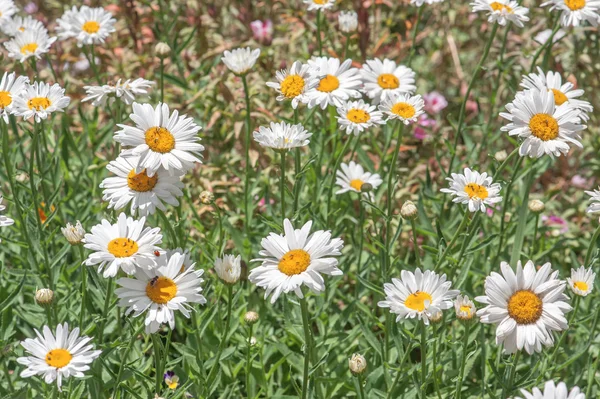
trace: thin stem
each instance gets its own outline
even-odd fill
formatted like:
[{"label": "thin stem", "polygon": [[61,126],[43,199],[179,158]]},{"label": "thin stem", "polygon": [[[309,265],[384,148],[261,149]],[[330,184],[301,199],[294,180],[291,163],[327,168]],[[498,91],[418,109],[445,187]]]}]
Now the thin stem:
[{"label": "thin stem", "polygon": [[321,28],[321,11],[317,9],[316,18],[317,32],[318,50],[319,56],[322,56],[322,47]]},{"label": "thin stem", "polygon": [[451,240],[444,250],[441,256],[438,260],[434,267],[434,270],[437,270],[447,256],[448,252],[452,247],[456,241],[459,235],[461,234],[465,227],[469,218],[469,212],[465,210],[464,216],[459,226]]},{"label": "thin stem", "polygon": [[113,276],[108,278],[108,283],[103,310],[101,321],[99,326],[97,343],[102,344],[103,340],[104,327],[105,327],[108,316],[109,307],[111,300],[113,290],[114,286],[114,280]]},{"label": "thin stem", "polygon": [[[555,346],[555,348],[550,358],[549,364],[550,364],[552,368],[555,366],[555,363],[558,352],[561,347],[561,345],[566,337],[568,330],[564,330],[561,334],[558,341]],[[574,309],[570,316],[568,320],[568,326],[572,326],[578,311],[579,306],[581,297],[577,294],[575,297],[575,302],[573,307]],[[544,376],[541,372],[539,377]]]},{"label": "thin stem", "polygon": [[519,358],[520,356],[520,351],[517,351],[514,356],[513,360],[513,364],[510,367],[508,380],[506,384],[504,384],[502,391],[501,398],[505,398],[509,395],[510,395],[513,385],[514,378],[515,376]]},{"label": "thin stem", "polygon": [[419,6],[421,7],[418,7],[417,15],[416,19],[414,23],[414,28],[412,34],[411,49],[410,47],[409,56],[406,64],[409,68],[416,50],[416,41],[418,29],[418,27],[422,14],[423,6]]},{"label": "thin stem", "polygon": [[529,74],[533,72],[537,62],[537,60],[543,51],[547,48],[551,49],[554,43],[553,42],[553,38],[560,28],[561,24],[560,23],[560,18],[556,18],[555,24],[551,34],[547,41],[542,45],[540,47],[536,52],[532,60],[532,62],[530,67]]},{"label": "thin stem", "polygon": [[251,218],[249,211],[249,193],[250,161],[249,153],[250,145],[250,138],[252,131],[250,114],[251,110],[250,105],[250,95],[246,77],[244,74],[242,79],[244,90],[246,106],[246,126],[245,149],[245,172],[244,195],[244,210],[246,219],[245,224],[246,237],[248,237]]},{"label": "thin stem", "polygon": [[207,383],[209,387],[213,385],[213,380],[218,369],[221,356],[226,344],[229,332],[231,316],[232,302],[233,298],[232,291],[233,286],[227,283],[227,294],[228,298],[227,309],[226,321],[221,340],[215,360],[207,379]]},{"label": "thin stem", "polygon": [[93,72],[97,82],[100,86],[101,82],[101,81],[95,58],[95,53],[94,44],[92,43],[89,48],[90,48],[90,57],[89,61],[91,65],[92,69]]},{"label": "thin stem", "polygon": [[414,254],[417,266],[418,267],[420,267],[420,259],[418,243],[417,238],[417,232],[415,219],[414,218],[410,220],[411,224],[413,239],[413,244]]},{"label": "thin stem", "polygon": [[426,398],[426,392],[427,370],[426,355],[427,345],[426,347],[427,332],[425,323],[421,322],[421,340],[420,344],[421,356],[421,398],[424,399]]},{"label": "thin stem", "polygon": [[360,398],[362,399],[366,399],[366,396],[364,391],[363,382],[363,378],[362,374],[359,374],[355,377],[357,377],[359,388]]},{"label": "thin stem", "polygon": [[162,57],[160,57],[160,102],[163,103],[164,101],[164,58]]},{"label": "thin stem", "polygon": [[346,33],[345,35],[344,33],[345,40],[346,38],[345,42],[343,54],[343,59],[347,59],[349,46],[350,40],[350,34]]},{"label": "thin stem", "polygon": [[80,265],[81,275],[81,305],[79,317],[79,326],[82,331],[84,331],[85,312],[85,308],[87,287],[87,266],[84,264],[85,258],[83,247],[81,244],[78,245],[79,249],[80,257],[82,261]]},{"label": "thin stem", "polygon": [[119,386],[121,381],[123,369],[128,357],[130,351],[137,337],[141,333],[144,328],[143,323],[138,330],[133,333],[127,346],[125,351],[122,356],[117,375],[114,386],[113,397],[120,398],[120,393]]},{"label": "thin stem", "polygon": [[400,120],[398,123],[397,140],[390,165],[390,170],[388,171],[387,194],[386,230],[385,234],[386,240],[386,249],[388,253],[387,267],[384,268],[383,273],[384,279],[387,275],[387,271],[391,262],[392,250],[391,246],[392,234],[391,227],[393,212],[394,197],[395,179],[398,155],[400,148],[404,131],[404,125]]},{"label": "thin stem", "polygon": [[251,396],[250,388],[251,372],[251,341],[253,330],[253,324],[250,324],[248,331],[247,344],[246,368],[246,385],[247,397],[250,398]]},{"label": "thin stem", "polygon": [[464,378],[464,373],[467,355],[468,344],[469,342],[469,337],[471,322],[467,321],[465,324],[465,329],[462,346],[462,352],[461,363],[460,367],[459,376],[456,383],[455,392],[455,399],[460,399],[462,392],[461,388],[462,386],[462,382]]},{"label": "thin stem", "polygon": [[594,249],[597,249],[597,245],[596,243],[600,234],[600,224],[596,229],[593,235],[587,250],[584,262],[583,264],[586,268],[590,266],[590,260]]},{"label": "thin stem", "polygon": [[[359,225],[358,227],[360,231],[359,245],[357,247],[357,276],[359,276],[362,269],[362,254],[364,243],[364,222],[365,218],[364,215],[365,213],[364,206],[361,201],[362,193],[358,193],[359,215]],[[360,283],[357,278],[355,297],[358,298],[359,293]]]},{"label": "thin stem", "polygon": [[281,150],[280,153],[280,164],[281,168],[280,185],[281,206],[281,210],[282,220],[286,218],[285,205],[285,169],[285,165],[286,151],[288,150]]},{"label": "thin stem", "polygon": [[332,196],[333,192],[333,188],[335,184],[336,178],[336,174],[342,159],[347,150],[349,145],[352,140],[351,137],[347,137],[342,149],[335,161],[334,168],[331,174],[331,180],[328,188],[327,203],[327,219],[328,219],[331,201]]},{"label": "thin stem", "polygon": [[153,344],[153,352],[155,363],[155,392],[160,392],[161,382],[162,378],[161,365],[162,363],[161,358],[164,356],[161,352],[161,348],[160,335],[156,334],[152,334],[151,336]]},{"label": "thin stem", "polygon": [[530,253],[530,258],[533,258],[535,251],[536,247],[538,230],[539,218],[539,213],[535,213],[534,224],[534,232],[533,239],[531,244]]},{"label": "thin stem", "polygon": [[511,265],[516,264],[520,257],[525,233],[525,229],[527,221],[528,207],[528,202],[529,194],[535,178],[535,169],[532,164],[525,186],[525,192],[522,198],[522,202],[518,217],[518,222],[513,244],[510,262]]},{"label": "thin stem", "polygon": [[302,389],[302,394],[301,398],[306,399],[308,396],[309,368],[310,362],[310,356],[312,348],[312,342],[309,322],[307,302],[306,303],[306,298],[301,298],[300,301],[302,316],[304,331],[305,338],[304,359],[304,367]]}]

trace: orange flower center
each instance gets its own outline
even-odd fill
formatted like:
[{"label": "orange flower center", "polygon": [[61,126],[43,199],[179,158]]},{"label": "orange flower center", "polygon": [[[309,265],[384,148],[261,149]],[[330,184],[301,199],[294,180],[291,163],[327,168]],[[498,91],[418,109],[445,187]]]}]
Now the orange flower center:
[{"label": "orange flower center", "polygon": [[310,264],[310,255],[305,251],[301,249],[295,249],[287,252],[280,260],[278,265],[278,269],[283,273],[289,276],[296,275],[300,274],[306,270]]}]

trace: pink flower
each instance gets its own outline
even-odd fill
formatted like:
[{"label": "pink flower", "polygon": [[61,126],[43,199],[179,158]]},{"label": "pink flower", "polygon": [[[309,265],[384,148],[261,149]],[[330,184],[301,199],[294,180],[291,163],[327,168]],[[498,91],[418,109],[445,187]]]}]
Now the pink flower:
[{"label": "pink flower", "polygon": [[272,41],[273,31],[273,25],[271,20],[269,19],[264,21],[256,20],[250,23],[250,26],[252,30],[254,39],[260,43],[266,45],[270,45]]},{"label": "pink flower", "polygon": [[414,137],[418,140],[424,140],[430,136],[424,128],[435,128],[437,125],[437,120],[429,118],[426,114],[422,114],[419,118],[417,122],[417,126],[414,128],[413,133]]},{"label": "pink flower", "polygon": [[418,126],[417,125],[414,129],[414,134],[413,132],[414,137],[418,140],[424,140],[429,137],[428,136],[427,132],[422,128]]},{"label": "pink flower", "polygon": [[439,113],[447,107],[448,103],[444,96],[440,92],[434,91],[423,95],[424,104],[424,108],[427,113],[434,115]]},{"label": "pink flower", "polygon": [[38,7],[36,3],[32,2],[31,2],[26,5],[25,4],[24,11],[28,14],[32,14],[37,12],[38,11]]},{"label": "pink flower", "polygon": [[[267,208],[266,206],[267,204],[266,199],[263,197],[259,199],[257,204],[259,212],[265,212]],[[275,202],[271,197],[269,200],[269,205],[271,205],[275,204]],[[255,196],[255,199],[258,199],[258,196]]]},{"label": "pink flower", "polygon": [[588,181],[585,177],[582,176],[577,174],[572,177],[571,182],[572,185],[578,188],[586,188],[589,186]]},{"label": "pink flower", "polygon": [[[569,231],[569,229],[567,221],[561,217],[552,215],[548,216],[542,215],[542,220],[545,225],[552,228],[559,233],[563,234]],[[552,234],[555,235],[557,234]]]}]

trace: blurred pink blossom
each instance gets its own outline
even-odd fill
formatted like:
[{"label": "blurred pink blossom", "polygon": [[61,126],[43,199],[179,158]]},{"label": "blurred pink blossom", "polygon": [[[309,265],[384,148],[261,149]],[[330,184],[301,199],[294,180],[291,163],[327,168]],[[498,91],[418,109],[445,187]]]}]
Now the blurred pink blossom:
[{"label": "blurred pink blossom", "polygon": [[[259,199],[257,204],[259,212],[263,212],[266,211],[266,207],[267,203],[265,198],[263,197]],[[275,204],[275,203],[274,199],[270,198],[269,201],[269,205],[271,205]],[[255,199],[258,199],[258,196],[255,196]]]},{"label": "blurred pink blossom", "polygon": [[439,113],[447,107],[448,103],[444,96],[440,92],[434,91],[423,95],[423,99],[425,104],[424,108],[427,113],[434,115]]},{"label": "blurred pink blossom", "polygon": [[33,2],[29,2],[28,4],[24,6],[23,10],[28,14],[32,14],[37,12],[39,8],[38,8],[37,4]]},{"label": "blurred pink blossom", "polygon": [[548,216],[542,215],[541,219],[546,226],[554,228],[558,228],[555,230],[563,234],[569,231],[568,224],[566,220],[558,216],[552,215]]},{"label": "blurred pink blossom", "polygon": [[414,137],[419,140],[424,140],[430,136],[424,128],[435,128],[437,125],[437,120],[429,118],[426,114],[422,114],[419,118],[416,125],[414,129]]},{"label": "blurred pink blossom", "polygon": [[270,45],[272,41],[273,31],[273,25],[271,20],[269,19],[264,21],[256,20],[250,23],[250,26],[252,30],[254,39],[260,43],[266,45]]},{"label": "blurred pink blossom", "polygon": [[589,186],[588,179],[578,174],[573,176],[571,180],[571,184],[575,187],[580,188],[586,188]]},{"label": "blurred pink blossom", "polygon": [[418,126],[414,128],[414,137],[419,140],[425,140],[428,136],[427,132],[422,128]]}]

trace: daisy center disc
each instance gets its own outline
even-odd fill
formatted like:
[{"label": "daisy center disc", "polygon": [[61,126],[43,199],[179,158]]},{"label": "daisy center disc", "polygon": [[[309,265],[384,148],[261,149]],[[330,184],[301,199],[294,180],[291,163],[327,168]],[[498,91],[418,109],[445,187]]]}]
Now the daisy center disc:
[{"label": "daisy center disc", "polygon": [[371,117],[370,117],[369,113],[363,110],[354,108],[350,109],[347,113],[347,119],[354,123],[365,123],[369,121]]},{"label": "daisy center disc", "polygon": [[326,0],[313,0],[314,3],[319,5],[323,5],[328,1]]},{"label": "daisy center disc", "polygon": [[495,11],[500,11],[505,10],[510,13],[512,13],[512,8],[507,5],[498,2],[494,2],[490,4],[490,7]]},{"label": "daisy center disc", "polygon": [[394,104],[391,110],[391,112],[405,119],[408,119],[413,117],[416,113],[415,108],[411,105],[407,103],[403,102],[399,102],[399,103]]},{"label": "daisy center disc", "polygon": [[470,183],[465,186],[464,190],[471,200],[472,199],[482,199],[482,200],[487,198],[489,194],[487,188],[481,185],[474,183]]},{"label": "daisy center disc", "polygon": [[317,88],[318,91],[323,92],[329,93],[339,88],[339,80],[336,76],[332,75],[326,75],[325,77],[321,79]]},{"label": "daisy center disc", "polygon": [[409,295],[406,299],[404,305],[410,309],[415,310],[421,312],[426,309],[425,303],[426,301],[430,303],[432,302],[432,297],[429,293],[422,291],[418,291]]},{"label": "daisy center disc", "polygon": [[162,276],[157,278],[156,277],[149,281],[146,288],[146,293],[148,297],[154,302],[160,304],[165,304],[175,297],[177,293],[177,284],[172,280],[166,277]]},{"label": "daisy center disc", "polygon": [[46,97],[35,97],[28,100],[28,108],[31,110],[38,110],[36,111],[44,110],[51,106],[51,101]]},{"label": "daisy center disc", "polygon": [[20,50],[23,55],[32,54],[36,51],[38,47],[37,43],[30,43],[21,47],[21,50]]},{"label": "daisy center disc", "polygon": [[4,108],[8,106],[12,103],[12,97],[8,91],[0,91],[0,108]]},{"label": "daisy center disc", "polygon": [[554,95],[555,103],[557,105],[561,105],[566,102],[568,101],[568,100],[567,96],[560,91],[556,89],[551,89]]},{"label": "daisy center disc", "polygon": [[301,94],[304,88],[305,82],[301,76],[297,75],[289,75],[281,82],[280,86],[280,90],[286,98],[291,99],[296,97]]},{"label": "daisy center disc", "polygon": [[587,291],[588,289],[589,288],[587,283],[582,281],[577,281],[573,283],[573,287],[582,291]]},{"label": "daisy center disc", "polygon": [[100,27],[99,23],[95,21],[88,21],[83,24],[82,28],[86,33],[91,34],[97,33],[99,31]]},{"label": "daisy center disc", "polygon": [[65,367],[70,363],[72,359],[72,355],[68,350],[64,349],[53,349],[46,354],[45,360],[48,365],[52,367],[59,368]]},{"label": "daisy center disc", "polygon": [[175,146],[175,139],[170,131],[163,127],[150,127],[145,133],[145,141],[149,148],[155,152],[162,153],[167,153],[171,151]]},{"label": "daisy center disc", "polygon": [[522,325],[527,324],[533,324],[541,317],[543,308],[543,302],[534,292],[527,290],[520,290],[513,294],[508,301],[507,309],[510,317],[514,319],[517,323]]},{"label": "daisy center disc", "polygon": [[384,89],[394,89],[399,88],[400,84],[399,80],[395,75],[387,73],[386,73],[379,75],[378,80],[377,80],[380,87]]},{"label": "daisy center disc", "polygon": [[576,11],[581,9],[585,7],[587,1],[583,0],[564,0],[565,5],[572,11]]},{"label": "daisy center disc", "polygon": [[140,192],[147,192],[152,190],[156,186],[158,179],[157,173],[153,177],[148,177],[146,169],[141,172],[136,174],[133,168],[128,175],[127,179],[127,183],[130,188],[135,191]]},{"label": "daisy center disc", "polygon": [[305,251],[301,249],[295,249],[287,252],[280,260],[278,266],[279,271],[289,276],[296,275],[300,274],[306,270],[310,264],[311,259],[309,254]]},{"label": "daisy center disc", "polygon": [[360,192],[361,190],[361,188],[364,183],[362,180],[358,179],[354,179],[350,181],[350,186],[356,190]]},{"label": "daisy center disc", "polygon": [[533,135],[543,141],[547,141],[555,139],[559,133],[559,126],[557,120],[553,116],[543,113],[535,114],[531,119],[529,123],[529,127]]},{"label": "daisy center disc", "polygon": [[113,255],[118,258],[122,258],[131,256],[138,251],[138,246],[137,242],[128,238],[117,238],[110,241],[107,247],[108,251]]},{"label": "daisy center disc", "polygon": [[467,315],[471,316],[471,308],[469,306],[463,305],[461,306],[460,307],[460,311],[463,312],[467,313]]}]

